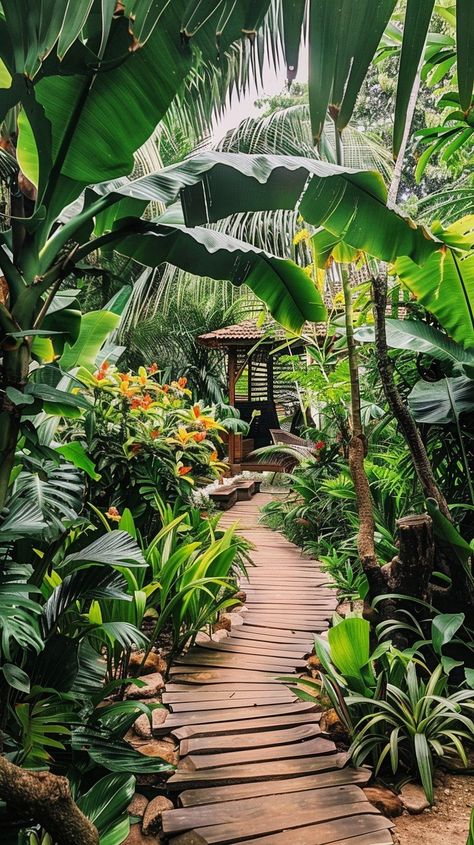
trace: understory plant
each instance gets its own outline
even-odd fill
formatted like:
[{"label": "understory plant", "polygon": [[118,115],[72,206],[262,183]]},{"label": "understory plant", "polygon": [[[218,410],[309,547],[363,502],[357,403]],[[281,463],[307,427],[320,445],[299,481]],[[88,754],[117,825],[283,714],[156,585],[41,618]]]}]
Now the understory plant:
[{"label": "understory plant", "polygon": [[[320,698],[322,690],[327,695],[351,738],[350,753],[356,766],[369,759],[378,775],[388,773],[398,784],[414,776],[419,778],[429,802],[433,804],[433,774],[435,766],[441,762],[450,765],[457,756],[464,766],[468,765],[467,750],[474,740],[474,695],[471,687],[458,689],[450,687],[449,673],[436,660],[430,666],[425,660],[421,650],[415,646],[401,651],[388,640],[381,641],[372,650],[370,643],[370,623],[361,617],[350,615],[344,619],[336,616],[334,626],[329,630],[327,641],[320,637],[316,639],[315,650],[320,662],[320,683],[304,677],[292,687],[296,695],[306,700]],[[447,641],[454,630],[451,619],[438,620],[438,627]]]}]

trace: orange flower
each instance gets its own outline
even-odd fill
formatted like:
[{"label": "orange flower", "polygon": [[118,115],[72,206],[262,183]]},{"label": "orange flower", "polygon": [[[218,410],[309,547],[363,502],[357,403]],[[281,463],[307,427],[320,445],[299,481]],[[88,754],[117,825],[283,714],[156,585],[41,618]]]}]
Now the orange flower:
[{"label": "orange flower", "polygon": [[162,389],[165,394],[167,394],[168,393],[170,389],[170,385],[168,384],[164,384],[163,386],[162,384]]},{"label": "orange flower", "polygon": [[179,388],[183,389],[186,387],[187,383],[187,378],[185,377],[180,377],[178,380],[178,384]]},{"label": "orange flower", "polygon": [[193,413],[196,419],[199,419],[201,415],[201,411],[200,406],[196,404],[196,405],[193,406]]},{"label": "orange flower", "polygon": [[158,370],[158,365],[154,362],[146,369],[148,369],[148,373],[151,375],[155,374]]},{"label": "orange flower", "polygon": [[130,406],[132,410],[134,410],[139,409],[142,405],[142,401],[139,397],[135,397],[131,399]]},{"label": "orange flower", "polygon": [[210,462],[217,461],[218,457],[217,451],[213,451],[210,456]]},{"label": "orange flower", "polygon": [[193,436],[194,441],[198,443],[203,441],[206,437],[206,433],[204,432],[196,432]]},{"label": "orange flower", "polygon": [[113,521],[119,522],[121,518],[121,517],[120,513],[116,507],[112,506],[111,505],[105,515],[108,520]]},{"label": "orange flower", "polygon": [[101,365],[99,369],[105,372],[110,368],[110,365],[108,361],[106,360],[104,360]]},{"label": "orange flower", "polygon": [[145,394],[142,400],[141,404],[142,408],[147,409],[152,403],[152,398],[149,394]]},{"label": "orange flower", "polygon": [[127,382],[131,379],[130,378],[129,374],[125,373],[119,373],[118,375],[122,383],[123,382]]},{"label": "orange flower", "polygon": [[150,431],[150,436],[153,440],[157,438],[160,434],[160,431],[157,429]]},{"label": "orange flower", "polygon": [[187,475],[188,473],[192,471],[192,467],[190,466],[182,466],[178,468],[178,475],[181,476]]}]

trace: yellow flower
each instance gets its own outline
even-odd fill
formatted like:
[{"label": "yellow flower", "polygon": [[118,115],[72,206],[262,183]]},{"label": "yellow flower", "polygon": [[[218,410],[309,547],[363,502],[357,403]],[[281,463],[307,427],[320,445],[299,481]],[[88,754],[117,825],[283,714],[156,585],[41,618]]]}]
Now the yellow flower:
[{"label": "yellow flower", "polygon": [[294,245],[298,245],[301,241],[307,240],[311,237],[310,232],[305,227],[295,234],[293,241]]}]

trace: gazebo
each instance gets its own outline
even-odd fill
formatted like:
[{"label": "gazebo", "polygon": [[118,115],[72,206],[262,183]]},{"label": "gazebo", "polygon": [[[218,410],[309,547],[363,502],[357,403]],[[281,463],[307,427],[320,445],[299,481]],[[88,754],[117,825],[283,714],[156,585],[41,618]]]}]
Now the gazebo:
[{"label": "gazebo", "polygon": [[198,342],[210,348],[223,350],[227,356],[228,388],[229,403],[240,411],[240,417],[250,425],[247,437],[230,432],[228,443],[229,464],[232,472],[237,473],[243,470],[272,471],[281,470],[281,465],[258,462],[250,456],[253,450],[273,443],[271,431],[280,428],[278,408],[281,404],[284,391],[284,383],[278,383],[278,372],[282,366],[279,362],[280,354],[299,354],[303,352],[303,343],[293,340],[285,348],[284,343],[285,335],[280,329],[270,335],[266,328],[260,328],[253,320],[246,320],[238,324],[225,327],[198,337]]}]

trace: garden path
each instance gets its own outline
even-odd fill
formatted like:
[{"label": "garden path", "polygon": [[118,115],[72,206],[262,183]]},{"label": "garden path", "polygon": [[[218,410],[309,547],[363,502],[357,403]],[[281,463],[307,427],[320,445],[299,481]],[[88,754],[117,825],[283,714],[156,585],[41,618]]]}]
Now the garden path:
[{"label": "garden path", "polygon": [[243,625],[233,626],[231,636],[218,643],[202,640],[173,668],[164,699],[172,712],[156,733],[173,735],[180,743],[180,764],[168,783],[169,789],[178,793],[180,808],[163,813],[163,831],[175,845],[290,845],[387,845],[392,842],[389,823],[367,800],[361,787],[368,779],[367,770],[357,770],[345,765],[346,757],[320,732],[318,712],[312,702],[299,701],[278,678],[304,670],[314,634],[325,629],[336,604],[334,592],[323,585],[326,579],[316,562],[302,556],[301,551],[279,534],[259,524],[259,510],[272,496],[260,492],[249,502],[240,502],[223,515],[221,525],[238,524],[238,531],[256,546],[252,555],[255,565],[241,585],[247,596]]}]

